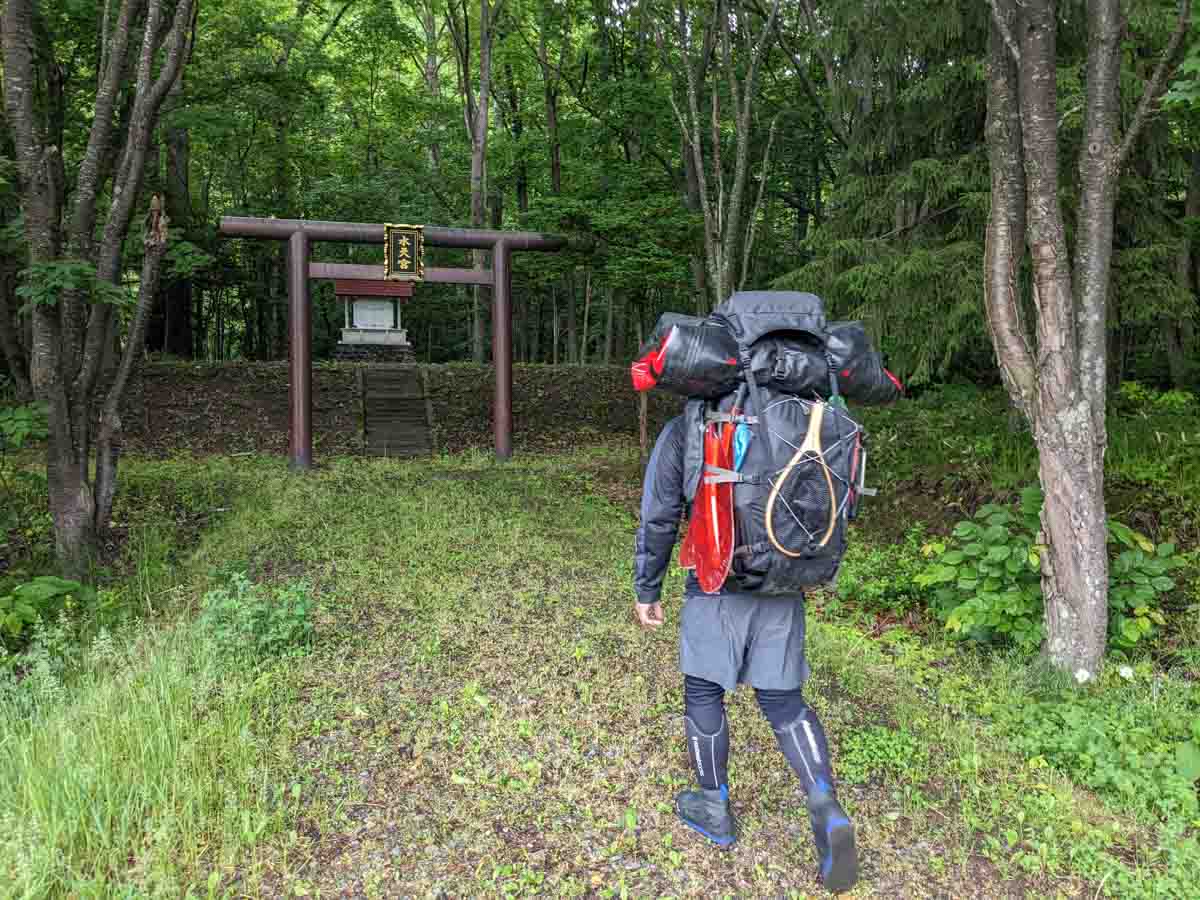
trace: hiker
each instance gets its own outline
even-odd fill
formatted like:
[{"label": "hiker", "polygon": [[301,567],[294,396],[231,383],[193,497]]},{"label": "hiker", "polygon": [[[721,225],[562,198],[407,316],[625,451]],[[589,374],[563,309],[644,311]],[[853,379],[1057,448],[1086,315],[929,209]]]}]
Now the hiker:
[{"label": "hiker", "polygon": [[[817,851],[819,880],[834,893],[849,889],[858,878],[853,826],[837,799],[827,740],[819,719],[802,697],[802,687],[810,672],[804,653],[805,605],[804,594],[765,596],[739,592],[730,577],[717,593],[702,593],[692,571],[688,578],[680,621],[679,663],[684,677],[686,743],[699,788],[682,791],[675,799],[676,812],[683,822],[722,848],[735,843],[738,825],[730,809],[727,772],[730,738],[723,697],[740,683],[754,687],[760,708],[774,730],[781,751],[798,776],[806,796]],[[668,421],[655,443],[645,474],[635,552],[635,606],[638,623],[653,630],[665,623],[661,597],[663,578],[670,563],[685,502],[685,419],[681,416]]]}]

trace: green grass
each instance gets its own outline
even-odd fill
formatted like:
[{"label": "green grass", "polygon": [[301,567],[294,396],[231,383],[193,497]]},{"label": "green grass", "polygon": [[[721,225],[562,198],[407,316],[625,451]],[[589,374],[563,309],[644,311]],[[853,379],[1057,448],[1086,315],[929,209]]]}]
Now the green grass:
[{"label": "green grass", "polygon": [[0,879],[5,897],[116,896],[130,889],[160,896],[177,895],[202,869],[230,859],[280,822],[285,807],[269,804],[275,786],[264,763],[273,748],[270,712],[286,701],[286,679],[282,671],[261,672],[255,678],[221,664],[192,626],[182,624],[160,629],[139,629],[123,636],[102,635],[89,645],[78,664],[66,673],[44,645],[36,647],[25,661],[31,667],[19,683],[7,682],[0,691],[0,829]]},{"label": "green grass", "polygon": [[[150,531],[128,547],[110,588],[145,616],[77,652],[65,635],[41,641],[24,680],[6,682],[0,714],[0,881],[19,896],[428,896],[807,896],[817,895],[809,831],[796,784],[747,690],[730,697],[732,791],[745,835],[734,852],[716,853],[676,821],[669,804],[690,778],[679,722],[683,702],[675,650],[682,572],[667,579],[667,628],[645,634],[633,624],[629,585],[638,465],[627,451],[594,450],[495,464],[483,453],[416,462],[332,458],[309,476],[290,475],[281,459],[124,461],[127,490],[121,521]],[[1055,680],[1013,656],[978,652],[894,627],[873,636],[857,626],[810,617],[811,701],[828,727],[847,807],[858,823],[865,878],[854,896],[1186,897],[1200,878],[1194,823],[1083,785],[1084,768],[1018,742],[1001,710],[1069,697]],[[314,647],[306,654],[273,663],[231,656],[198,612],[202,595],[241,570],[275,597],[303,578],[316,602]],[[1195,714],[1195,688],[1145,667],[1128,683],[1113,674],[1103,686],[1106,709],[1144,709],[1147,718]]]}]

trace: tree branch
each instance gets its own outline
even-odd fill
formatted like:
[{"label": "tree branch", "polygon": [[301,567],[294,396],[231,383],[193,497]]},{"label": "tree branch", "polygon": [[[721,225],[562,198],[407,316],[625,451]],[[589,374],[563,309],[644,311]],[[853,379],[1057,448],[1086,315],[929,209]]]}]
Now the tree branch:
[{"label": "tree branch", "polygon": [[1183,42],[1191,22],[1191,0],[1180,0],[1177,24],[1160,61],[1151,79],[1146,86],[1136,111],[1134,119],[1121,144],[1116,157],[1116,168],[1120,169],[1126,161],[1141,131],[1167,86],[1167,77],[1177,64]]},{"label": "tree branch", "polygon": [[114,129],[113,117],[126,62],[126,50],[133,17],[142,7],[144,0],[122,0],[116,28],[111,34],[111,43],[108,47],[107,64],[96,98],[94,116],[88,142],[76,181],[77,186],[69,242],[75,252],[85,259],[93,260],[94,235],[97,199],[101,185],[101,167],[108,155]]},{"label": "tree branch", "polygon": [[[156,195],[152,198],[143,239],[144,252],[138,298],[134,316],[114,381],[107,394],[101,412],[97,445],[96,517],[95,525],[101,532],[108,528],[115,493],[117,462],[121,449],[122,426],[119,410],[132,370],[142,353],[145,340],[145,330],[160,278],[162,262],[167,248],[169,220],[162,207],[161,197]],[[182,6],[191,0],[180,0]]]},{"label": "tree branch", "polygon": [[769,171],[770,157],[780,113],[773,118],[770,128],[767,145],[764,153],[758,193],[751,215],[747,238],[743,250],[742,268],[739,280],[739,291],[744,288],[750,265],[752,250],[756,235],[757,219],[761,208]]},{"label": "tree branch", "polygon": [[[152,4],[144,37],[133,111],[128,128],[125,150],[113,187],[113,200],[105,226],[97,264],[97,278],[114,284],[118,282],[123,237],[127,232],[143,179],[146,153],[163,101],[180,72],[195,10],[194,0],[179,0],[168,33],[170,42],[159,74],[152,83],[152,62],[159,48],[151,23],[157,24],[157,15],[161,15],[161,0],[151,0]],[[105,352],[112,309],[108,304],[95,303],[89,317],[83,363],[72,385],[73,396],[81,399],[91,396]]]},{"label": "tree branch", "polygon": [[996,4],[996,0],[988,0],[992,19],[1015,62],[1020,65],[1021,55],[1019,47],[1012,33],[1008,23],[1002,16]]}]

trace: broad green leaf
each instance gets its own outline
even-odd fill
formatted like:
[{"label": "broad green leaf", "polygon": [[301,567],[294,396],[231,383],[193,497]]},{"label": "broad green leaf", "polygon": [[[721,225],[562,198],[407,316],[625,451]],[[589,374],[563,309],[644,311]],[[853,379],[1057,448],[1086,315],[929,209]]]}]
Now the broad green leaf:
[{"label": "broad green leaf", "polygon": [[1177,746],[1175,754],[1176,771],[1184,780],[1190,783],[1200,780],[1200,746],[1194,741],[1188,741]]}]

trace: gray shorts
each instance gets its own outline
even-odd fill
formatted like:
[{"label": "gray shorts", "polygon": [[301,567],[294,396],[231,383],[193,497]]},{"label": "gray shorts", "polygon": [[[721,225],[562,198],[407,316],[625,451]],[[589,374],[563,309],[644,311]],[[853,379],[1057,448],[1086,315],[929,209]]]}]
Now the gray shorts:
[{"label": "gray shorts", "polygon": [[679,659],[682,673],[714,682],[731,692],[739,683],[766,690],[791,690],[802,686],[810,674],[805,652],[805,605],[802,598],[762,597],[746,594],[710,595],[688,591],[681,614]]}]

